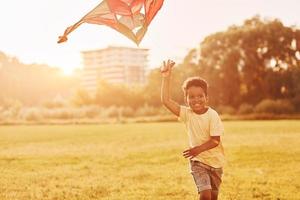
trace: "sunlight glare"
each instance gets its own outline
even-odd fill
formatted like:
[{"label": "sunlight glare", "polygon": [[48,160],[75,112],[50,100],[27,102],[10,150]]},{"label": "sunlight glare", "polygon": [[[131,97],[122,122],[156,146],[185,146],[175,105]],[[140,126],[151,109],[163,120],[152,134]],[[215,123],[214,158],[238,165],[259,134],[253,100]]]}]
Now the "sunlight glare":
[{"label": "sunlight glare", "polygon": [[74,69],[70,67],[63,67],[65,68],[61,68],[62,72],[62,74],[66,76],[70,76],[73,75]]}]

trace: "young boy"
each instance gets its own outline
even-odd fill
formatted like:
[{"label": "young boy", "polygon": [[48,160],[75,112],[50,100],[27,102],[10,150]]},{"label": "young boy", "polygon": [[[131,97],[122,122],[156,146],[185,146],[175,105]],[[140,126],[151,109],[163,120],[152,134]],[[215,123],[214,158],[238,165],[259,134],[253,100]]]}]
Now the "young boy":
[{"label": "young boy", "polygon": [[225,162],[223,147],[220,137],[224,131],[223,125],[217,112],[208,106],[207,84],[206,81],[198,77],[189,78],[183,83],[184,98],[187,106],[181,106],[170,98],[170,79],[172,68],[175,63],[171,60],[164,61],[161,71],[162,75],[162,80],[161,99],[164,105],[182,121],[185,125],[187,130],[190,148],[184,151],[183,152],[183,156],[189,159],[190,163],[191,172],[198,190],[200,200],[217,200],[218,196],[219,187],[221,183],[222,172],[223,174],[222,168]]}]

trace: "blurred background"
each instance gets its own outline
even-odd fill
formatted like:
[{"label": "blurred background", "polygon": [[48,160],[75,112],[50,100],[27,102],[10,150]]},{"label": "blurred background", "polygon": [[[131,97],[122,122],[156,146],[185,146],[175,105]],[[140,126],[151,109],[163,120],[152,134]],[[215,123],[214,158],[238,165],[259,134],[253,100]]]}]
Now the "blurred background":
[{"label": "blurred background", "polygon": [[300,0],[208,0],[165,0],[163,6],[151,23],[143,40],[138,47],[131,41],[119,33],[105,26],[84,24],[70,34],[66,43],[56,44],[58,37],[69,26],[75,23],[98,4],[100,0],[0,0],[0,191],[0,200],[58,200],[100,200],[139,200],[198,199],[194,184],[188,168],[187,160],[182,157],[182,151],[189,147],[184,124],[176,123],[177,119],[162,106],[160,99],[161,76],[159,68],[163,60],[172,59],[176,62],[172,76],[172,97],[181,104],[184,104],[181,86],[186,77],[201,76],[209,82],[209,105],[219,112],[224,122],[225,132],[222,141],[227,159],[219,199],[227,200],[300,200],[300,181],[295,175],[300,174],[300,122]]},{"label": "blurred background", "polygon": [[84,24],[70,34],[68,42],[61,44],[56,43],[57,37],[62,34],[66,27],[72,25],[100,2],[95,0],[91,1],[21,1],[12,0],[0,2],[0,20],[1,26],[0,51],[0,123],[47,122],[75,122],[82,121],[99,122],[130,119],[143,120],[175,120],[160,105],[160,80],[159,65],[165,59],[171,58],[177,62],[173,75],[172,94],[177,101],[183,103],[182,83],[188,76],[200,76],[208,80],[209,87],[210,104],[226,118],[256,119],[267,118],[297,118],[300,111],[300,44],[299,13],[297,9],[299,2],[291,0],[285,1],[263,1],[255,0],[250,2],[241,0],[221,1],[222,0],[204,1],[191,0],[187,2],[178,0],[165,1],[163,7],[154,19],[144,39],[139,47],[119,33],[105,26]]}]

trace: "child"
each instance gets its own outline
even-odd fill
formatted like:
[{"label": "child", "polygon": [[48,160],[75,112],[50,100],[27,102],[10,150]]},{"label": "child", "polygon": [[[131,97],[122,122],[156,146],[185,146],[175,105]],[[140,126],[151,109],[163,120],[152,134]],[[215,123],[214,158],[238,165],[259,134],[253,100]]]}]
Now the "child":
[{"label": "child", "polygon": [[190,163],[191,172],[198,190],[200,200],[217,200],[218,196],[219,187],[221,183],[222,172],[223,174],[222,168],[225,162],[223,147],[220,137],[223,133],[224,129],[218,113],[207,105],[208,100],[207,89],[208,86],[205,80],[198,77],[189,78],[183,83],[184,98],[187,106],[181,106],[170,98],[170,79],[172,68],[175,64],[171,59],[166,62],[164,61],[161,69],[162,77],[161,99],[164,105],[184,123],[187,130],[190,148],[184,151],[183,152],[183,156],[189,159]]}]

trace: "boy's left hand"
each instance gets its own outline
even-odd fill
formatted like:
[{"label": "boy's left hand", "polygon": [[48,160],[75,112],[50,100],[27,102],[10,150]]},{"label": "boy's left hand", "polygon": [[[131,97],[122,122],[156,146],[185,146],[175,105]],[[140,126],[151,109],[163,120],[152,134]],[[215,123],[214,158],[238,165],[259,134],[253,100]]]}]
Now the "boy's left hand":
[{"label": "boy's left hand", "polygon": [[184,151],[183,150],[183,155],[186,159],[187,158],[191,159],[195,157],[202,152],[201,151],[201,150],[199,146],[197,146],[192,148],[191,148]]},{"label": "boy's left hand", "polygon": [[169,60],[166,61],[168,62],[164,61],[163,60],[163,64],[160,70],[162,75],[163,75],[163,77],[171,76],[170,75],[170,74],[174,65],[175,65],[175,62],[174,61],[169,59]]}]

